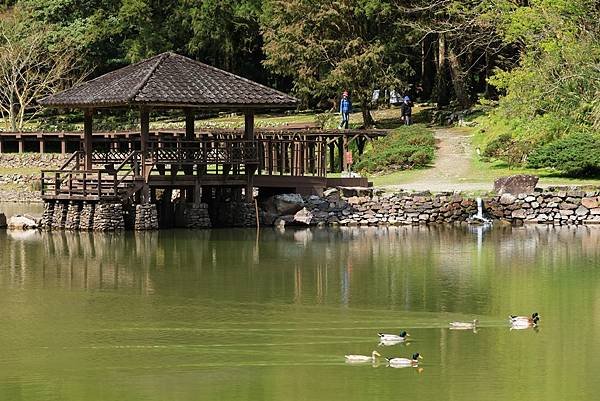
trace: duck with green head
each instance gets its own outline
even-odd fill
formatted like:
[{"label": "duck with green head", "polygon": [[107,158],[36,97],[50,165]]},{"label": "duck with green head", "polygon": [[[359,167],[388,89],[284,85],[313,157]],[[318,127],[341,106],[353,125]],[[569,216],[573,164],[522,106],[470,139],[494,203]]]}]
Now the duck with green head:
[{"label": "duck with green head", "polygon": [[405,367],[418,367],[419,359],[423,359],[423,356],[418,353],[414,353],[411,358],[386,358],[387,362],[390,367],[398,368]]}]

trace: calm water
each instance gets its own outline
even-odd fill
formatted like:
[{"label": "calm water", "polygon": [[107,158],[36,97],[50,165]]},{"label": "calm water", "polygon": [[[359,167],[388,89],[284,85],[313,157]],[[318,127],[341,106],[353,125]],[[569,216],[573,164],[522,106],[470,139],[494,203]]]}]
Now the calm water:
[{"label": "calm water", "polygon": [[[57,233],[0,233],[0,400],[210,400],[326,400],[330,401],[397,400],[593,400],[600,392],[600,246],[600,228],[563,229],[527,228],[478,232],[463,228],[403,228],[294,231],[252,230],[177,231],[141,234],[102,235]],[[345,365],[343,355],[349,353],[369,354],[375,349],[387,356],[408,356],[418,351],[425,357],[420,370]],[[509,331],[505,318],[510,313],[527,314],[536,311],[543,315],[540,330]],[[377,348],[377,331],[395,332],[407,330],[413,337],[411,344]],[[482,327],[476,333],[447,330],[449,320],[479,318]]]}]

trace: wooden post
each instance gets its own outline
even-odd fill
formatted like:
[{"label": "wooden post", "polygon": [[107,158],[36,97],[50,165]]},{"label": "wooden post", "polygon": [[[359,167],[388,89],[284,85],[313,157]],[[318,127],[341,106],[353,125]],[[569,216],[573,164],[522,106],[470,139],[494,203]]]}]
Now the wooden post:
[{"label": "wooden post", "polygon": [[[184,149],[189,147],[192,145],[188,141],[192,141],[195,139],[194,122],[195,118],[193,109],[186,108],[184,109],[185,117],[185,141],[187,142],[184,147]],[[186,164],[184,167],[184,171],[186,175],[193,175],[193,164]],[[193,153],[184,150],[185,156],[185,160],[189,158],[187,157]],[[192,198],[193,194],[188,194],[187,202],[193,202]]]},{"label": "wooden post", "polygon": [[92,134],[93,114],[94,110],[90,108],[84,110],[84,143],[85,165],[85,170],[92,170]]},{"label": "wooden post", "polygon": [[344,171],[345,165],[344,159],[344,155],[343,136],[338,137],[338,144],[337,142],[338,148],[338,155],[340,170],[340,172]]},{"label": "wooden post", "polygon": [[[246,187],[245,191],[246,197],[246,202],[251,203],[253,202],[253,175],[255,166],[247,165],[245,166],[246,182]],[[245,115],[244,138],[247,140],[255,140],[254,131],[254,112],[247,112]],[[245,154],[245,152],[242,153]]]},{"label": "wooden post", "polygon": [[346,153],[349,152],[348,136],[344,135],[342,138],[342,152],[341,159],[343,163],[343,170],[341,171],[347,171],[348,169],[348,163],[346,159]]},{"label": "wooden post", "polygon": [[0,136],[0,153],[1,155],[4,151],[4,141]]},{"label": "wooden post", "polygon": [[44,154],[45,152],[45,143],[43,137],[40,136],[39,141],[39,152],[40,154]]},{"label": "wooden post", "polygon": [[59,136],[61,144],[61,154],[64,156],[66,154],[67,150],[67,139],[65,135],[63,134],[60,136]]},{"label": "wooden post", "polygon": [[141,171],[145,182],[141,192],[141,202],[144,204],[148,204],[150,201],[150,189],[148,183],[148,178],[147,173],[149,172],[147,164],[147,160],[149,159],[149,153],[148,155],[149,148],[148,144],[149,140],[149,109],[142,107],[140,109],[140,137],[142,166]]},{"label": "wooden post", "polygon": [[18,152],[20,153],[24,153],[24,139],[21,134],[16,136],[18,143]]}]

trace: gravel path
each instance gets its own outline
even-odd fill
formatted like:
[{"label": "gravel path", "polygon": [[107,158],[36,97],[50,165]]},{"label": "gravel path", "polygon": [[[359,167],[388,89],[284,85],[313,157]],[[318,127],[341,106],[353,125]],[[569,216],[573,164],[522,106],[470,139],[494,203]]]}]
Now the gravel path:
[{"label": "gravel path", "polygon": [[437,148],[435,161],[433,167],[425,170],[420,174],[416,175],[413,181],[399,185],[388,186],[392,188],[420,191],[430,190],[434,192],[451,191],[468,191],[491,190],[493,186],[493,182],[464,182],[469,178],[469,174],[472,170],[471,164],[473,156],[470,140],[471,136],[457,130],[440,128],[435,130],[435,136]]}]

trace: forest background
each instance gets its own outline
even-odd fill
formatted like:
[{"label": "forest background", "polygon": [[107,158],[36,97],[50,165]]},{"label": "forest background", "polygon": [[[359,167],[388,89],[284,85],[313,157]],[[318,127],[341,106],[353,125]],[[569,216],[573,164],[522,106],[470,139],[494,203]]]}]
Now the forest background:
[{"label": "forest background", "polygon": [[486,112],[479,125],[483,155],[515,165],[556,168],[570,175],[597,175],[600,168],[600,2],[596,0],[320,0],[177,0],[5,0],[0,6],[0,112],[7,130],[18,131],[41,116],[36,100],[81,81],[168,50],[176,52],[290,93],[301,99],[301,109],[334,110],[342,90],[348,90],[363,116],[364,127],[374,125],[372,91],[406,93],[418,102],[430,102],[440,109],[467,110],[477,106]]}]

